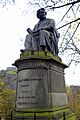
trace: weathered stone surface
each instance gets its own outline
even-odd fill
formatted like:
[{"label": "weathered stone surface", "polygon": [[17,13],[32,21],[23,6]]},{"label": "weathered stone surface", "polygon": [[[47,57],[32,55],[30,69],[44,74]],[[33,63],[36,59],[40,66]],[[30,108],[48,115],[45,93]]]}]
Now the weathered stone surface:
[{"label": "weathered stone surface", "polygon": [[48,93],[48,87],[47,83],[48,84],[46,80],[47,80],[47,72],[45,68],[45,70],[41,69],[26,69],[28,70],[23,70],[18,72],[18,79],[17,94],[17,107],[20,108],[26,108],[41,107],[47,107],[48,105],[48,97],[47,99]]},{"label": "weathered stone surface", "polygon": [[15,64],[17,66],[18,70],[17,88],[16,106],[18,108],[51,108],[59,106],[66,105],[68,104],[67,99],[66,91],[65,87],[64,74],[64,69],[66,66],[60,62],[57,61],[53,59],[35,59],[37,58],[33,59],[29,58],[31,59],[21,59],[16,61]]}]

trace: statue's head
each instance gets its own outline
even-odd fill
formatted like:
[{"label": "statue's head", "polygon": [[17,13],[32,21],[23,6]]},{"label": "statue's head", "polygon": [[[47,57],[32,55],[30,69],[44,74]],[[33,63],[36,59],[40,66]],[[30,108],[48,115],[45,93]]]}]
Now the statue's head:
[{"label": "statue's head", "polygon": [[37,18],[40,19],[45,19],[47,14],[47,13],[44,8],[42,8],[38,10],[37,13]]}]

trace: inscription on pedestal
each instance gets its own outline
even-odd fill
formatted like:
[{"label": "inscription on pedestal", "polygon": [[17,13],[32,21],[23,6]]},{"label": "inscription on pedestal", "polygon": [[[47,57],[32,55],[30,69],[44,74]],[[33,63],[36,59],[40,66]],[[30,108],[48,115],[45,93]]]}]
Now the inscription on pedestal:
[{"label": "inscription on pedestal", "polygon": [[28,109],[35,108],[52,108],[56,106],[56,107],[68,104],[66,91],[64,77],[64,68],[66,67],[65,65],[58,62],[54,60],[51,61],[51,58],[50,60],[28,59],[24,59],[26,60],[22,60],[16,61],[16,65],[18,69],[17,80],[16,104],[16,108],[20,108],[25,109],[30,108]]},{"label": "inscription on pedestal", "polygon": [[16,104],[17,108],[26,108],[39,107],[43,106],[43,107],[47,105],[47,92],[46,79],[47,81],[46,71],[40,70],[36,70],[32,69],[34,70],[30,69],[32,70],[23,70],[18,72],[18,77],[17,92],[17,97]]}]

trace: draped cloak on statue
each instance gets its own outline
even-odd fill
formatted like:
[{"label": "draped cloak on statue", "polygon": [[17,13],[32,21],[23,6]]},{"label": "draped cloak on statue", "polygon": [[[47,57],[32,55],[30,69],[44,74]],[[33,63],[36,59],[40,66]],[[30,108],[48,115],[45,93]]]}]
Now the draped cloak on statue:
[{"label": "draped cloak on statue", "polygon": [[[59,34],[56,29],[55,26],[55,21],[53,19],[49,19],[47,18],[45,19],[40,21],[34,26],[33,33],[31,34],[26,35],[25,44],[24,42],[25,50],[41,50],[41,46],[45,46],[46,50],[49,51],[55,55],[58,55],[58,44]],[[45,28],[51,28],[49,30]]]}]

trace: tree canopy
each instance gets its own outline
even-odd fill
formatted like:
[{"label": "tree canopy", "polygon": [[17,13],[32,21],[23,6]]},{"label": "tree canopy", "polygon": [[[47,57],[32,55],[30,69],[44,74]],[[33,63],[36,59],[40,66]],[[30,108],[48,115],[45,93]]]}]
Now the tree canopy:
[{"label": "tree canopy", "polygon": [[8,85],[2,80],[0,78],[0,114],[3,114],[1,115],[5,117],[9,115],[10,115],[12,110],[14,109],[15,103],[15,90],[10,89]]}]

